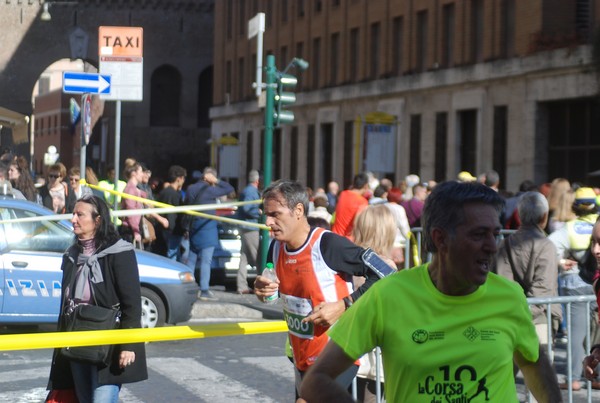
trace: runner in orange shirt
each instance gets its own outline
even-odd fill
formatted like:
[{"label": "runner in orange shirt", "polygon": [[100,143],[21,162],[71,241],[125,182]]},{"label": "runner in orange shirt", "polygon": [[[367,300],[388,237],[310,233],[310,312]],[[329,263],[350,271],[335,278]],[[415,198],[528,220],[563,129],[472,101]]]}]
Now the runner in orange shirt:
[{"label": "runner in orange shirt", "polygon": [[[395,271],[370,250],[359,247],[343,237],[320,228],[311,228],[307,221],[308,197],[304,186],[297,182],[282,180],[274,183],[263,192],[263,200],[266,223],[271,229],[274,240],[271,244],[267,261],[274,263],[278,280],[273,282],[263,276],[258,276],[255,282],[255,294],[262,300],[276,293],[280,296],[289,331],[289,339],[292,347],[296,374],[296,390],[306,370],[314,363],[328,340],[326,332],[348,307],[382,276]],[[341,386],[348,387],[356,374],[358,366],[354,365],[337,378]],[[352,275],[365,277],[365,284],[353,291]]]}]

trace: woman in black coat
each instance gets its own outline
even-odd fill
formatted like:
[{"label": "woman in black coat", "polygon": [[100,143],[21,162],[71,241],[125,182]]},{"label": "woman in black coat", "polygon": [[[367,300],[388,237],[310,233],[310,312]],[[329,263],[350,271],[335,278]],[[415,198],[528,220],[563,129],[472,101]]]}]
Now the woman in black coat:
[{"label": "woman in black coat", "polygon": [[[119,306],[121,313],[120,328],[141,328],[141,295],[138,268],[134,250],[131,244],[120,239],[116,229],[111,221],[108,207],[102,199],[94,195],[86,195],[77,201],[74,209],[72,221],[76,240],[63,256],[62,299],[58,325],[58,331],[66,331],[65,313],[78,304],[93,304],[107,308]],[[115,345],[108,365],[96,365],[71,360],[62,355],[59,348],[54,352],[48,389],[75,389],[80,403],[89,402],[99,403],[117,402],[121,384],[135,382],[147,379],[147,373],[144,343]]]}]

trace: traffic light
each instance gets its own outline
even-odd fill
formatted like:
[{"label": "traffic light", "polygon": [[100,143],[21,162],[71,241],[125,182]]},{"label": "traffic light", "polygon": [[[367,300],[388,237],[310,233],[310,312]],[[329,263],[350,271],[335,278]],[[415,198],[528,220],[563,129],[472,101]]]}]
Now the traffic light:
[{"label": "traffic light", "polygon": [[292,111],[283,109],[284,106],[290,105],[296,102],[296,96],[294,92],[284,91],[287,89],[291,89],[297,85],[297,78],[294,76],[289,74],[279,73],[277,76],[277,89],[274,98],[274,114],[273,114],[275,126],[279,126],[282,124],[291,124],[294,120],[294,114]]},{"label": "traffic light", "polygon": [[294,122],[294,115],[292,111],[283,109],[284,106],[292,104],[296,102],[296,93],[284,91],[296,86],[298,80],[295,76],[285,73],[292,67],[294,67],[300,71],[306,70],[309,66],[308,62],[299,58],[294,58],[286,68],[281,72],[276,72],[276,81],[277,89],[274,98],[274,110],[273,115],[275,126],[279,126],[282,124],[289,124]]},{"label": "traffic light", "polygon": [[[294,104],[296,100],[296,95],[292,92],[287,92],[283,90],[293,87],[297,84],[297,78],[291,75],[286,74],[289,69],[293,67],[301,71],[306,70],[309,65],[305,60],[298,58],[294,58],[288,66],[281,73],[276,68],[274,55],[269,54],[266,58],[266,65],[265,69],[266,79],[264,84],[265,92],[265,118],[263,166],[264,167],[263,184],[266,188],[271,182],[273,145],[273,128],[283,123],[291,124],[294,120],[294,115],[292,111],[282,109],[286,105]],[[261,234],[262,240],[260,246],[260,255],[261,267],[265,267],[267,258],[269,234],[267,230],[262,229]]]}]

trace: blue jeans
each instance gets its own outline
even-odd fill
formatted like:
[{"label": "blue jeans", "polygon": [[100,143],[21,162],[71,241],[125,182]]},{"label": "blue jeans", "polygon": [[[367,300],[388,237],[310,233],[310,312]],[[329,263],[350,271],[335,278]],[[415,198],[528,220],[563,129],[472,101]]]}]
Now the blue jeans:
[{"label": "blue jeans", "polygon": [[98,369],[95,365],[71,361],[70,365],[77,396],[80,403],[118,403],[121,385],[116,384],[106,385],[98,385]]},{"label": "blue jeans", "polygon": [[184,238],[180,235],[174,235],[172,234],[167,237],[167,252],[166,257],[172,260],[180,261],[181,256],[181,250],[180,250],[182,238]]},{"label": "blue jeans", "polygon": [[190,253],[188,262],[188,266],[194,270],[199,266],[200,272],[200,276],[199,283],[201,291],[205,291],[209,290],[210,277],[211,271],[211,264],[214,252],[215,247],[207,247],[202,249],[196,254]]},{"label": "blue jeans", "polygon": [[[568,336],[572,349],[572,380],[577,381],[581,380],[582,370],[582,362],[586,352],[583,347],[583,343],[586,337],[586,321],[593,320],[593,312],[589,311],[595,308],[595,304],[591,304],[588,311],[586,303],[571,303],[571,328]],[[560,295],[570,296],[593,295],[593,288],[590,284],[585,286],[577,288],[564,288],[560,291]]]}]

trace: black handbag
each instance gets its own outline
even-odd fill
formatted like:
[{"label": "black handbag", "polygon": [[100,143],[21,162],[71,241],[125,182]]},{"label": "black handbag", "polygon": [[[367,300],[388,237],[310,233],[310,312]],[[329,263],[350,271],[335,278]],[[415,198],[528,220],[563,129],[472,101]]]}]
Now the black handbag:
[{"label": "black handbag", "polygon": [[[64,330],[68,332],[79,331],[112,330],[120,327],[120,317],[121,315],[119,303],[109,308],[98,305],[93,287],[90,286],[90,290],[93,301],[93,304],[82,303],[76,304],[70,299],[64,301],[65,306],[63,320],[65,325]],[[93,364],[106,366],[110,364],[113,345],[95,345],[93,346],[67,347],[61,348],[60,354],[68,359]],[[76,276],[73,277],[68,288],[73,295]]]},{"label": "black handbag", "polygon": [[[113,330],[119,327],[120,321],[120,309],[108,308],[95,305],[83,304],[78,304],[70,313],[65,315],[66,331],[73,331]],[[61,349],[61,355],[69,359],[92,364],[108,366],[110,362],[113,345],[94,345],[96,346],[66,347]]]}]

